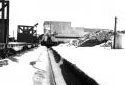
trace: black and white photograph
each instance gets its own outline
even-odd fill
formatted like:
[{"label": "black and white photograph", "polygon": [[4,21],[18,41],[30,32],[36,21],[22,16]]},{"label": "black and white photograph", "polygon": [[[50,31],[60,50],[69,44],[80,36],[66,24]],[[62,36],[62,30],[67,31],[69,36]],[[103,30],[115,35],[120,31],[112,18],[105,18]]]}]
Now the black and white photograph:
[{"label": "black and white photograph", "polygon": [[124,0],[0,0],[0,85],[125,85],[125,67],[124,69],[125,63],[125,9]]}]

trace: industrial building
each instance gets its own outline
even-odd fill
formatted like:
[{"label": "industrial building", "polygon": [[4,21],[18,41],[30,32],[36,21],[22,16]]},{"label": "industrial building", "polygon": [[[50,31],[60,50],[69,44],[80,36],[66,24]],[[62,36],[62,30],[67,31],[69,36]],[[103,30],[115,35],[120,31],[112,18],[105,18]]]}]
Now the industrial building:
[{"label": "industrial building", "polygon": [[53,41],[54,40],[55,41],[68,42],[72,39],[77,39],[84,36],[86,34],[91,32],[95,32],[99,30],[103,30],[101,29],[94,29],[93,27],[93,29],[81,27],[73,27],[71,26],[71,22],[67,22],[57,21],[45,21],[43,25],[44,25],[44,34],[48,33],[49,34],[54,35]]}]

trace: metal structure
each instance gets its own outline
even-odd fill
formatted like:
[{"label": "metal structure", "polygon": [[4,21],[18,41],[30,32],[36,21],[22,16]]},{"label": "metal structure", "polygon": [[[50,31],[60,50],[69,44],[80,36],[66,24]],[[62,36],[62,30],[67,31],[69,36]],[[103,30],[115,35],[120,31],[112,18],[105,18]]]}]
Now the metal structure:
[{"label": "metal structure", "polygon": [[[1,14],[0,25],[0,43],[6,43],[7,45],[8,41],[9,29],[9,1],[1,0],[0,1],[1,5],[2,5],[0,9]],[[5,15],[6,15],[6,16],[5,17]]]},{"label": "metal structure", "polygon": [[33,43],[37,43],[38,42],[37,37],[37,33],[35,29],[34,31],[34,26],[35,28],[38,24],[39,23],[36,24],[33,26],[19,25],[18,24],[17,37],[17,41],[20,42]]}]

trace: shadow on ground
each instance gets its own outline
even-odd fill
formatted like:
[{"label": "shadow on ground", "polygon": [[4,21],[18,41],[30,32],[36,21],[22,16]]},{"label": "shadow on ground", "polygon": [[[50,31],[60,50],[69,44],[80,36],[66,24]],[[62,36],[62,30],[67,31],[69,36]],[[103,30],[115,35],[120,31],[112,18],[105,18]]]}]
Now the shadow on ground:
[{"label": "shadow on ground", "polygon": [[93,78],[89,77],[86,73],[82,71],[73,64],[65,59],[61,59],[62,58],[55,50],[51,48],[52,52],[53,52],[56,63],[58,63],[62,60],[63,62],[64,63],[60,65],[60,68],[64,79],[67,84],[68,85],[99,85]]},{"label": "shadow on ground", "polygon": [[9,57],[8,59],[14,62],[19,62],[17,58],[13,57]]}]

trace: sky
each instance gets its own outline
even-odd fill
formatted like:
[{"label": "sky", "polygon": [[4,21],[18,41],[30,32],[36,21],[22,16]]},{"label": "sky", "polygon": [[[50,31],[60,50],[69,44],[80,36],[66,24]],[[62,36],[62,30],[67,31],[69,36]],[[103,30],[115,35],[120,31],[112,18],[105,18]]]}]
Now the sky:
[{"label": "sky", "polygon": [[118,19],[117,22],[117,30],[125,30],[125,9],[124,0],[10,0],[10,30],[9,32],[12,37],[13,35],[13,30],[14,32],[14,36],[16,36],[17,29],[17,25],[29,25],[31,26],[37,23],[39,23],[38,27],[37,28],[38,34],[44,33],[43,32],[43,22],[46,21],[71,21],[72,23],[72,27],[78,27],[95,28],[114,29],[114,19],[116,15]]}]

